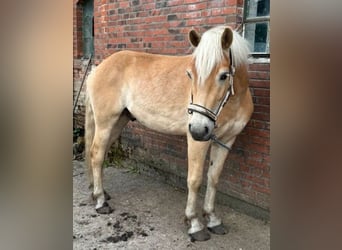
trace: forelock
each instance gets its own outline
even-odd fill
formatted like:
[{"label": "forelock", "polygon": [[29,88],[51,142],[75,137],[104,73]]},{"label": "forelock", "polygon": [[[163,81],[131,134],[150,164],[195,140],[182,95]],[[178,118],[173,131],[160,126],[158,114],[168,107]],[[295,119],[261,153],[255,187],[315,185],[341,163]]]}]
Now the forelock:
[{"label": "forelock", "polygon": [[[202,36],[199,45],[195,49],[193,55],[195,62],[195,66],[199,79],[199,84],[204,84],[205,80],[208,78],[214,67],[222,61],[224,56],[224,53],[228,53],[228,51],[223,51],[221,43],[221,38],[224,30],[230,27],[224,26],[219,26],[206,31]],[[246,40],[239,35],[236,31],[233,31],[233,41],[231,46],[231,50],[233,59],[233,65],[238,66],[242,64],[246,64],[249,52],[248,44]]]}]

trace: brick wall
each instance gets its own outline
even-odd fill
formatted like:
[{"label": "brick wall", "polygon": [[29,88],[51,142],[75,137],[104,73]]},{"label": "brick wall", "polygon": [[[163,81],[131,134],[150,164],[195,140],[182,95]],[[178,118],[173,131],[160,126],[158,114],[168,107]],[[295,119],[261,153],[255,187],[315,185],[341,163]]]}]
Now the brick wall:
[{"label": "brick wall", "polygon": [[74,58],[79,58],[83,55],[82,48],[82,0],[73,0],[73,54]]},{"label": "brick wall", "polygon": [[[163,54],[188,54],[192,52],[187,38],[188,31],[193,27],[202,32],[213,26],[225,24],[235,27],[242,21],[243,5],[243,0],[213,1],[173,0],[167,1],[141,0],[125,1],[103,0],[94,0],[95,46],[95,64],[100,63],[104,58],[117,51],[125,49]],[[252,118],[242,133],[237,139],[227,160],[218,187],[221,192],[269,211],[270,203],[270,158],[269,154],[270,144],[269,136],[270,128],[270,94],[269,63],[251,63],[249,67],[250,82],[255,108]],[[123,132],[121,138],[122,145],[130,152],[130,159],[138,165],[142,163],[186,178],[187,167],[186,144],[186,137],[163,135],[142,127],[136,122],[130,122]],[[80,35],[78,29],[74,25],[74,36]],[[74,57],[80,56],[81,52],[75,51]],[[74,45],[79,51],[79,48],[75,37]]]},{"label": "brick wall", "polygon": [[242,5],[241,1],[232,0],[226,1],[206,1],[184,0],[156,1],[152,0],[114,1],[110,0],[106,1],[101,1],[95,0],[94,12],[95,18],[95,46],[96,64],[117,50],[128,49],[153,53],[173,54],[180,54],[189,53],[189,44],[187,40],[187,34],[191,27],[196,27],[199,31],[203,31],[213,26],[225,23],[234,27],[238,21],[241,22]]},{"label": "brick wall", "polygon": [[269,63],[255,63],[249,65],[250,87],[252,92],[254,107],[254,112],[250,121],[242,133],[238,137],[233,147],[233,151],[226,162],[227,168],[223,175],[226,176],[227,187],[229,188],[229,193],[244,200],[267,209],[269,209],[270,203],[270,67]]}]

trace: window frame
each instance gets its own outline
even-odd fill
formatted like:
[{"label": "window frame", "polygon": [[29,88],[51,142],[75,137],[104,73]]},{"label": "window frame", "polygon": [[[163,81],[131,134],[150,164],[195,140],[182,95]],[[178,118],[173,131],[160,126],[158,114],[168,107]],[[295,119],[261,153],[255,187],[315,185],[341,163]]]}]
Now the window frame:
[{"label": "window frame", "polygon": [[246,25],[253,23],[255,24],[260,23],[267,23],[268,28],[267,32],[266,45],[268,48],[268,52],[255,52],[253,51],[250,53],[253,57],[258,58],[269,58],[270,56],[270,14],[264,16],[248,17],[247,16],[248,7],[248,3],[254,0],[244,0],[243,19],[243,31],[242,29],[243,36],[246,40],[245,31],[246,33]]}]

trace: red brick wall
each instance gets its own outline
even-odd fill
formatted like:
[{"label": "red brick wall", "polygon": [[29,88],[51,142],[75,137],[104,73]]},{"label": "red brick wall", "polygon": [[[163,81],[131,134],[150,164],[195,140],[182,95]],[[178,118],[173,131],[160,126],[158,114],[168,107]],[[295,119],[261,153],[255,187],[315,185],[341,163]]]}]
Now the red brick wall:
[{"label": "red brick wall", "polygon": [[153,53],[172,54],[180,54],[189,53],[189,44],[187,40],[187,34],[192,27],[196,27],[197,31],[203,31],[212,26],[226,23],[234,27],[242,12],[241,8],[237,7],[236,0],[220,1],[171,0],[169,1],[140,0],[126,1],[103,1],[95,0],[94,13],[95,11],[95,52],[96,64],[117,50],[128,49]]},{"label": "red brick wall", "polygon": [[[252,93],[254,106],[254,112],[250,121],[242,133],[238,137],[233,147],[233,151],[226,162],[227,168],[223,175],[227,177],[226,182],[231,194],[256,205],[269,209],[270,203],[270,67],[269,63],[255,63],[249,65],[250,85]],[[236,167],[230,167],[230,161],[232,165]]]},{"label": "red brick wall", "polygon": [[73,0],[73,54],[74,58],[79,58],[83,55],[82,48],[82,0]]},{"label": "red brick wall", "polygon": [[[187,35],[192,26],[201,32],[213,26],[225,24],[234,27],[241,22],[243,10],[243,0],[213,1],[178,0],[163,1],[145,0],[122,1],[106,0],[94,0],[95,42],[95,63],[97,64],[114,52],[125,49],[163,54],[187,54],[191,53]],[[255,108],[252,118],[242,133],[237,139],[225,164],[225,168],[220,179],[219,188],[221,192],[268,210],[270,205],[270,158],[269,154],[270,144],[270,94],[269,63],[253,63],[249,65],[250,82]],[[136,122],[130,122],[121,135],[121,141],[125,148],[130,148],[130,158],[138,163],[143,162],[166,171],[185,177],[187,168],[186,147],[186,141],[185,137],[163,135],[142,127]],[[77,43],[79,32],[74,26],[75,45],[74,58],[80,55]]]}]

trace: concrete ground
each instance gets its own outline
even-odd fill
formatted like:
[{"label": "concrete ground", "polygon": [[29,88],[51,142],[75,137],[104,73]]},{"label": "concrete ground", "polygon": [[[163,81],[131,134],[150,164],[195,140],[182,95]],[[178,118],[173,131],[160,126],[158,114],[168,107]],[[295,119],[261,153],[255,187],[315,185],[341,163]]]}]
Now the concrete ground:
[{"label": "concrete ground", "polygon": [[[216,211],[221,217],[226,227],[230,231],[225,235],[211,235],[211,239],[204,242],[191,242],[187,234],[187,228],[184,222],[184,212],[187,196],[185,191],[173,187],[156,179],[142,175],[128,169],[109,167],[104,169],[104,187],[112,199],[108,201],[114,212],[108,215],[98,215],[89,197],[91,192],[88,188],[88,182],[83,161],[73,161],[73,248],[77,250],[89,249],[93,250],[106,249],[178,249],[230,249],[239,250],[270,249],[270,232],[269,223],[246,216],[220,204],[216,204]],[[202,196],[199,201],[199,205],[203,204]]]}]

